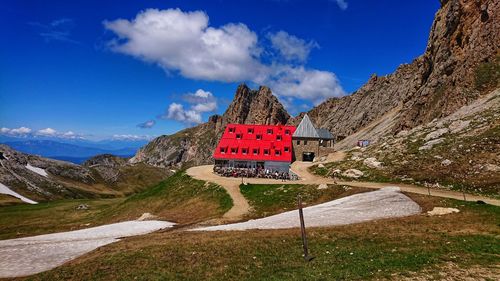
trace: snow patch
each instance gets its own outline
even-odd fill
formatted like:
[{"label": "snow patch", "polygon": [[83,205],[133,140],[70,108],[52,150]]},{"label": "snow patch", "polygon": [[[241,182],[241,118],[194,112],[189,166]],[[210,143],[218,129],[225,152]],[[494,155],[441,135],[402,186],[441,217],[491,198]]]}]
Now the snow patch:
[{"label": "snow patch", "polygon": [[174,223],[163,221],[151,221],[129,221],[95,227],[74,231],[49,234],[16,239],[0,240],[0,274],[0,278],[6,278],[26,276],[52,269],[95,249],[102,246],[118,241],[120,237],[125,237],[145,234],[162,229],[172,227]]},{"label": "snow patch", "polygon": [[12,196],[17,198],[21,200],[26,203],[31,204],[38,204],[38,202],[34,201],[23,196],[15,192],[6,186],[4,184],[0,183],[0,194],[4,194]]},{"label": "snow patch", "polygon": [[[364,222],[378,219],[387,218],[402,217],[417,214],[421,212],[420,206],[405,195],[401,193],[398,187],[388,187],[375,191],[358,194],[342,198],[318,205],[307,207],[303,209],[306,227],[315,227],[341,225]],[[251,229],[278,229],[299,227],[299,220],[298,211],[294,210],[276,215],[254,220],[244,222],[225,225],[203,227],[191,230],[192,231],[244,230]]]},{"label": "snow patch", "polygon": [[28,163],[25,167],[29,170],[42,176],[47,177],[48,177],[48,173],[45,170],[45,169],[40,168],[32,166]]}]

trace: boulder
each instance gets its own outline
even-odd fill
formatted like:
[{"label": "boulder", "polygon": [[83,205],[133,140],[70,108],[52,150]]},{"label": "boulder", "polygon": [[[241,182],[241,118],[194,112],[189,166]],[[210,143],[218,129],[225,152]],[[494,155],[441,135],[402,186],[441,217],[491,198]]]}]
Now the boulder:
[{"label": "boulder", "polygon": [[428,150],[432,148],[435,145],[443,142],[444,140],[443,138],[439,138],[439,139],[432,140],[427,142],[417,150],[421,151],[424,150]]},{"label": "boulder", "polygon": [[369,158],[368,158],[363,161],[363,164],[371,168],[375,168],[378,169],[382,167],[382,162],[377,161],[377,159],[373,157]]},{"label": "boulder", "polygon": [[449,129],[451,133],[457,133],[465,129],[469,126],[470,122],[469,120],[465,121],[460,120],[456,120],[450,124]]},{"label": "boulder", "polygon": [[450,131],[449,130],[448,128],[442,128],[437,130],[436,130],[427,134],[423,141],[427,141],[432,140],[439,138]]},{"label": "boulder", "polygon": [[451,160],[447,159],[446,159],[442,161],[441,164],[443,166],[448,166],[453,162]]},{"label": "boulder", "polygon": [[459,211],[458,209],[454,208],[435,207],[434,207],[432,211],[428,211],[427,214],[431,216],[432,216],[439,215],[437,216],[444,215],[454,213],[458,213]]},{"label": "boulder", "polygon": [[351,178],[358,178],[363,176],[365,174],[361,171],[356,169],[349,169],[342,173],[343,176]]}]

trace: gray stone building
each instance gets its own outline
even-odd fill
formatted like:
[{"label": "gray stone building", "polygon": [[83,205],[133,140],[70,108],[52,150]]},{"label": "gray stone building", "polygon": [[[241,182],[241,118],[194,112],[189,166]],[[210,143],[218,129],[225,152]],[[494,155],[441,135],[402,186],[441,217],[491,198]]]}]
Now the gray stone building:
[{"label": "gray stone building", "polygon": [[312,161],[316,157],[326,156],[330,153],[334,152],[334,136],[326,129],[321,129],[323,128],[316,129],[309,118],[307,114],[306,114],[296,129],[292,137],[294,158],[298,161]]}]

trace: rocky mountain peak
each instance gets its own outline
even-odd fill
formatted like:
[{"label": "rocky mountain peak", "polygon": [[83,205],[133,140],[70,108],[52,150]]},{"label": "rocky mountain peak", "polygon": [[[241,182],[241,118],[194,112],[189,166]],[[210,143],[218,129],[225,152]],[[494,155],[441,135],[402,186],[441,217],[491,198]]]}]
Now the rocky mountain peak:
[{"label": "rocky mountain peak", "polygon": [[255,90],[250,89],[246,84],[240,84],[237,89],[233,100],[223,115],[216,115],[210,116],[208,122],[183,130],[172,135],[168,135],[161,136],[153,140],[144,147],[140,149],[130,161],[131,163],[145,162],[152,165],[165,167],[170,166],[195,165],[210,163],[212,159],[212,154],[223,131],[226,125],[230,123],[253,124],[286,124],[290,117],[284,107],[272,93],[271,89],[265,86],[261,86]]},{"label": "rocky mountain peak", "polygon": [[237,89],[233,100],[225,112],[223,118],[226,123],[257,124],[284,124],[289,120],[290,116],[284,108],[283,106],[273,94],[270,88],[266,86],[260,86],[258,90],[252,90],[245,84],[240,84]]}]

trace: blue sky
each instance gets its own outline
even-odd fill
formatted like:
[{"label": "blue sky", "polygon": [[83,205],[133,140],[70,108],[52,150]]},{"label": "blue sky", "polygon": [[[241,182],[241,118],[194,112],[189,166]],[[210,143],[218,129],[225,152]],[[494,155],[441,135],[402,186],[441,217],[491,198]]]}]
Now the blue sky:
[{"label": "blue sky", "polygon": [[382,75],[393,72],[401,63],[409,63],[424,51],[433,17],[439,6],[439,1],[366,1],[347,0],[203,1],[7,1],[0,7],[0,24],[4,42],[0,47],[0,133],[14,135],[49,135],[63,138],[78,136],[89,138],[129,138],[169,134],[207,119],[210,114],[223,113],[238,84],[244,82],[253,87],[267,84],[294,115],[329,97],[350,94],[365,82],[373,72]]}]

